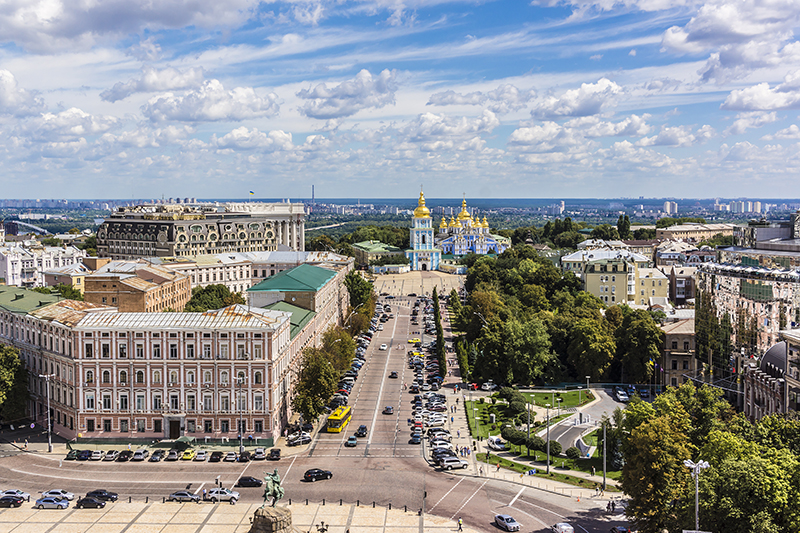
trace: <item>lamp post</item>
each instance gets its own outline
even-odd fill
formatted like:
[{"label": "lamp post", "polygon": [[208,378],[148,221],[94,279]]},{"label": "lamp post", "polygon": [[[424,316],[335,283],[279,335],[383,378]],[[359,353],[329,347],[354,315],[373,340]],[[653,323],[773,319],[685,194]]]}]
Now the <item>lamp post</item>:
[{"label": "lamp post", "polygon": [[558,416],[560,416],[560,404],[562,400],[562,398],[558,398],[557,401],[558,412]]},{"label": "lamp post", "polygon": [[237,378],[237,382],[239,389],[238,397],[237,398],[239,414],[238,430],[239,436],[239,452],[240,456],[244,451],[243,438],[243,428],[242,424],[243,416],[243,408],[244,410],[242,399],[242,387],[246,379],[245,375]]},{"label": "lamp post", "polygon": [[589,390],[589,384],[590,376],[585,376],[586,378],[586,383],[587,397],[587,401],[589,398],[589,394],[588,396]]},{"label": "lamp post", "polygon": [[46,381],[47,413],[47,422],[48,444],[48,453],[52,453],[51,428],[50,405],[50,392],[49,379],[56,376],[53,374],[48,374],[44,375],[40,374],[38,378],[44,378]]},{"label": "lamp post", "polygon": [[695,482],[695,530],[699,530],[699,475],[702,470],[710,466],[708,462],[701,460],[696,463],[690,460],[685,460],[683,464],[691,470],[691,474]]},{"label": "lamp post", "polygon": [[550,404],[546,404],[547,412],[547,440],[546,447],[547,459],[546,457],[547,463],[547,474],[550,475],[550,441],[549,437],[550,433],[549,412]]}]

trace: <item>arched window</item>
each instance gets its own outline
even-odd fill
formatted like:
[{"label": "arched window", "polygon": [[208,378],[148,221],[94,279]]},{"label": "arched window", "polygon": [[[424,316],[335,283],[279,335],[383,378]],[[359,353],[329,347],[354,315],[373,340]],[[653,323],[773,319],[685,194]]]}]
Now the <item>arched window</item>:
[{"label": "arched window", "polygon": [[124,371],[121,371],[119,375],[119,379],[120,383],[127,383],[127,372],[123,370]]},{"label": "arched window", "polygon": [[254,382],[259,385],[262,384],[262,373],[260,372],[255,372],[254,377]]},{"label": "arched window", "polygon": [[143,384],[144,382],[144,372],[140,370],[136,372],[136,383]]},{"label": "arched window", "polygon": [[245,377],[245,373],[243,371],[239,371],[237,375],[237,379],[241,381],[244,381]]},{"label": "arched window", "polygon": [[110,373],[108,370],[104,370],[102,374],[102,382],[105,383],[110,383]]},{"label": "arched window", "polygon": [[209,385],[212,381],[212,375],[210,371],[205,371],[204,373],[204,377],[203,379],[204,383],[209,383]]},{"label": "arched window", "polygon": [[169,376],[170,380],[170,384],[176,384],[178,381],[178,375],[176,371],[171,371]]},{"label": "arched window", "polygon": [[93,371],[89,370],[86,373],[86,382],[89,383],[93,383],[94,380]]},{"label": "arched window", "polygon": [[160,371],[156,370],[153,374],[153,382],[156,383],[161,383],[161,375]]},{"label": "arched window", "polygon": [[222,384],[227,384],[228,382],[229,375],[227,371],[222,371],[220,380]]},{"label": "arched window", "polygon": [[189,371],[187,374],[187,382],[191,384],[194,384],[195,380],[195,375],[193,371]]}]

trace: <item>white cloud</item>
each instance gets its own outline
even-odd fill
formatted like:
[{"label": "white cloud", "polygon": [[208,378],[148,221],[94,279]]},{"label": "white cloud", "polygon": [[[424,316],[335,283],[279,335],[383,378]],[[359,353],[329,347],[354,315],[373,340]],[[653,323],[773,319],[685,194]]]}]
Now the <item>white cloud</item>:
[{"label": "white cloud", "polygon": [[24,123],[20,127],[20,132],[25,132],[30,140],[37,142],[68,142],[77,141],[88,135],[94,135],[106,132],[116,125],[119,121],[115,117],[91,115],[77,108],[71,108],[59,113],[45,113]]},{"label": "white cloud", "polygon": [[513,131],[508,140],[509,150],[516,152],[528,152],[541,153],[583,151],[584,139],[572,129],[563,127],[553,121],[547,121],[539,125],[519,128]]},{"label": "white cloud", "polygon": [[7,70],[0,70],[0,114],[6,114],[19,117],[37,114],[45,110],[44,101],[35,94],[19,87],[14,75]]},{"label": "white cloud", "polygon": [[179,90],[186,89],[192,89],[200,87],[203,81],[204,75],[202,68],[190,68],[184,71],[173,68],[156,69],[146,65],[142,70],[142,75],[136,79],[131,79],[125,83],[117,83],[112,88],[102,92],[100,96],[102,100],[113,102],[123,99],[135,93]]},{"label": "white cloud", "polygon": [[780,130],[774,134],[770,135],[766,135],[762,137],[763,140],[770,141],[777,139],[800,139],[800,129],[797,125],[793,124],[787,128]]},{"label": "white cloud", "polygon": [[275,151],[282,150],[289,150],[293,149],[292,134],[279,130],[267,132],[262,132],[255,128],[251,129],[245,127],[241,127],[233,130],[219,139],[213,135],[211,144],[220,149],[249,150]]},{"label": "white cloud", "polygon": [[794,109],[800,107],[800,71],[796,71],[784,77],[784,82],[772,88],[766,82],[743,89],[732,91],[721,105],[721,109],[749,111],[765,111],[785,109]]},{"label": "white cloud", "polygon": [[535,107],[531,114],[535,117],[542,118],[551,118],[585,116],[594,115],[615,104],[616,98],[623,90],[621,86],[603,77],[596,84],[584,83],[577,89],[568,90],[559,97],[551,96],[546,98]]},{"label": "white cloud", "polygon": [[252,87],[238,87],[227,91],[219,80],[214,79],[207,81],[198,89],[181,96],[167,93],[153,97],[142,108],[143,114],[154,122],[174,120],[186,122],[215,121],[237,121],[261,117],[275,116],[279,110],[278,96],[273,93],[260,97]]},{"label": "white cloud", "polygon": [[[585,130],[584,134],[588,137],[630,136],[642,136],[648,134],[652,128],[645,122],[651,117],[648,113],[641,116],[633,115],[615,123],[613,122],[597,121]],[[573,121],[568,121],[567,126],[572,125]]]},{"label": "white cloud", "polygon": [[632,57],[634,57],[638,54],[637,53],[636,49],[631,49],[628,55]]},{"label": "white cloud", "polygon": [[597,61],[601,60],[603,58],[603,54],[596,54],[591,56],[590,55],[590,60]]},{"label": "white cloud", "polygon": [[397,88],[397,74],[395,70],[384,70],[374,78],[369,71],[364,69],[359,72],[354,79],[346,81],[330,88],[324,83],[318,85],[312,89],[304,89],[298,92],[297,96],[308,101],[299,109],[301,113],[309,117],[319,119],[330,119],[351,116],[361,110],[369,108],[381,108],[387,105],[395,103],[395,92]]},{"label": "white cloud", "polygon": [[773,112],[747,112],[737,114],[736,119],[732,125],[724,131],[724,135],[740,135],[744,133],[749,129],[762,127],[767,124],[772,123],[778,120],[777,113]]},{"label": "white cloud", "polygon": [[690,146],[695,143],[696,137],[692,134],[691,127],[687,126],[678,126],[674,127],[662,127],[660,132],[656,135],[652,137],[645,137],[634,144],[639,147],[660,146],[670,146],[675,147],[686,146]]},{"label": "white cloud", "polygon": [[99,138],[98,143],[108,153],[113,153],[114,149],[119,147],[128,148],[156,148],[169,145],[181,144],[194,132],[193,128],[187,125],[180,126],[170,125],[160,128],[152,128],[147,124],[143,124],[132,130],[128,130],[117,133],[105,133]]},{"label": "white cloud", "polygon": [[478,91],[464,94],[449,90],[431,95],[426,105],[444,106],[451,105],[486,105],[488,109],[495,113],[503,114],[525,108],[536,95],[534,89],[522,90],[511,84],[502,84],[497,89],[486,92]]}]

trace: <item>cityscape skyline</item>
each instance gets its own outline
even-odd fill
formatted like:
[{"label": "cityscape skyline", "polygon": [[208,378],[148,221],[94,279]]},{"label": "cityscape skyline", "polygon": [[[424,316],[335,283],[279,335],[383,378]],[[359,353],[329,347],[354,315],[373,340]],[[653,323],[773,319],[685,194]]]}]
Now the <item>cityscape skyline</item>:
[{"label": "cityscape skyline", "polygon": [[45,1],[21,4],[0,17],[0,133],[7,149],[0,155],[6,197],[50,196],[123,198],[149,196],[239,197],[268,189],[271,197],[306,198],[313,183],[318,198],[391,191],[395,198],[415,197],[421,183],[431,199],[462,191],[469,197],[586,198],[687,197],[712,198],[724,190],[748,197],[757,194],[800,196],[796,179],[800,132],[794,110],[800,108],[800,56],[794,30],[800,21],[800,4],[785,0],[764,5],[754,1],[689,0],[673,3],[648,0],[535,0],[527,3],[480,1],[297,0],[271,3],[243,0],[220,4],[203,0],[187,6],[171,0],[157,4],[109,2],[88,7]]}]

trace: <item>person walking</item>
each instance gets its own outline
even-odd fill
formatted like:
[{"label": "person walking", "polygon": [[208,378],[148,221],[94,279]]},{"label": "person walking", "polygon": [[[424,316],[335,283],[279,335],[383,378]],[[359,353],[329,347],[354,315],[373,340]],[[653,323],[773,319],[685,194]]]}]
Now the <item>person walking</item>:
[{"label": "person walking", "polygon": [[458,530],[456,531],[463,531],[463,521],[461,517],[459,517],[458,522]]},{"label": "person walking", "polygon": [[479,467],[479,475],[481,475],[482,477],[483,473],[483,469],[482,467],[483,466]]},{"label": "person walking", "polygon": [[592,476],[595,476],[596,475],[596,471],[594,466],[592,466]]},{"label": "person walking", "polygon": [[457,430],[457,438],[460,438],[460,430],[461,429]]},{"label": "person walking", "polygon": [[500,463],[499,461],[496,466],[496,472],[499,472],[501,464]]},{"label": "person walking", "polygon": [[615,512],[615,508],[616,506],[614,501],[613,500],[609,503],[611,503],[611,512],[613,513]]}]

